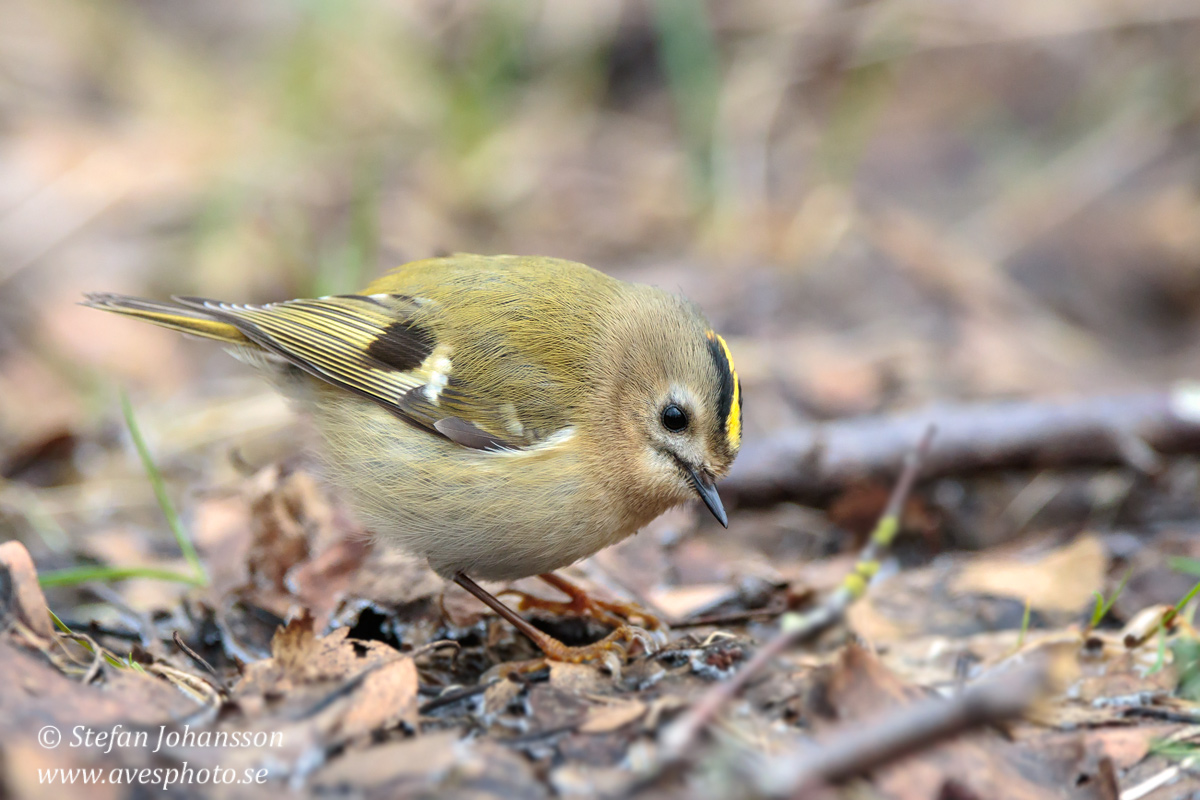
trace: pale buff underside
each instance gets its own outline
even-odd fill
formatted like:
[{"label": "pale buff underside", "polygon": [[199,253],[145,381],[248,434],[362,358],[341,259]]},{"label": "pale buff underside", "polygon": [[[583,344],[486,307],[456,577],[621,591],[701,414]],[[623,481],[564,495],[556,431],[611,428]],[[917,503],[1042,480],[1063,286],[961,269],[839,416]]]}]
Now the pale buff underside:
[{"label": "pale buff underside", "polygon": [[574,452],[578,441],[572,430],[563,431],[531,451],[494,452],[469,449],[403,422],[376,404],[324,386],[316,388],[326,395],[319,404],[307,404],[324,439],[324,453],[329,475],[352,502],[362,522],[381,540],[427,560],[434,570],[448,579],[458,572],[483,580],[510,580],[560,569],[627,537],[671,505],[642,509],[635,519],[611,502],[600,485],[593,483]]}]

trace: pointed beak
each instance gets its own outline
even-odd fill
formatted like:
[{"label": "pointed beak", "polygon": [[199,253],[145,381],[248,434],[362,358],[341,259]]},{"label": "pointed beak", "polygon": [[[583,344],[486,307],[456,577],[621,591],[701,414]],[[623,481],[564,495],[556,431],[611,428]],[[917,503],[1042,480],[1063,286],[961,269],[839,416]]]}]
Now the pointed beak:
[{"label": "pointed beak", "polygon": [[686,468],[693,487],[701,499],[723,527],[728,528],[728,518],[712,479],[702,475],[690,466]]}]

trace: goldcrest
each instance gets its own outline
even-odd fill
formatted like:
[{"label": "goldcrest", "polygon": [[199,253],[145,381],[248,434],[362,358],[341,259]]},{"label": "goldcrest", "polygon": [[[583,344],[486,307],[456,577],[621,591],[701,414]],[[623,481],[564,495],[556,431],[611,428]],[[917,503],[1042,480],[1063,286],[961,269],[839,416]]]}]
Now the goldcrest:
[{"label": "goldcrest", "polygon": [[[102,293],[88,295],[85,304],[221,342],[236,356],[267,373],[278,388],[310,412],[322,437],[327,471],[365,524],[380,540],[426,559],[439,575],[458,582],[523,630],[552,658],[584,660],[605,649],[569,648],[540,633],[470,579],[505,581],[539,574],[570,595],[576,610],[615,611],[611,603],[597,610],[570,584],[550,574],[628,536],[671,507],[696,496],[727,527],[715,481],[726,474],[741,445],[742,391],[729,349],[691,301],[648,286],[618,280],[578,263],[552,258],[461,254],[407,263],[358,293],[250,306],[183,297],[166,302]],[[629,641],[630,633],[622,629],[609,639]]]}]

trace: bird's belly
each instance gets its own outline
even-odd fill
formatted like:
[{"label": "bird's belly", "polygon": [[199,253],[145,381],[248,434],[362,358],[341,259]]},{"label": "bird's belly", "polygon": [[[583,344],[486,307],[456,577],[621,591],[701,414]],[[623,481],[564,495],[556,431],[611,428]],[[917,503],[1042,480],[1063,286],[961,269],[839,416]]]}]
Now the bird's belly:
[{"label": "bird's belly", "polygon": [[[551,571],[569,565],[631,534],[648,520],[630,520],[599,486],[593,485],[568,442],[541,452],[510,454],[471,450],[405,424],[384,412],[376,416],[371,409],[352,408],[353,413],[320,419],[330,477],[341,486],[362,520],[381,541],[427,559],[434,570],[448,579],[459,571],[482,580],[508,580]],[[375,454],[364,461],[361,453]]]}]

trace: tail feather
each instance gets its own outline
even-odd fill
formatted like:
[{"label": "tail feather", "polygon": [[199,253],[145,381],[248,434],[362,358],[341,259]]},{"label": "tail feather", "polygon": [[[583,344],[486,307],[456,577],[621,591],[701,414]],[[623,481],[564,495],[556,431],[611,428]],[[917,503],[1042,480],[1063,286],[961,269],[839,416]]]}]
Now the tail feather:
[{"label": "tail feather", "polygon": [[151,300],[110,293],[88,293],[81,305],[111,312],[138,319],[186,333],[234,345],[255,347],[256,346],[233,325],[205,312],[199,308],[171,302]]}]

